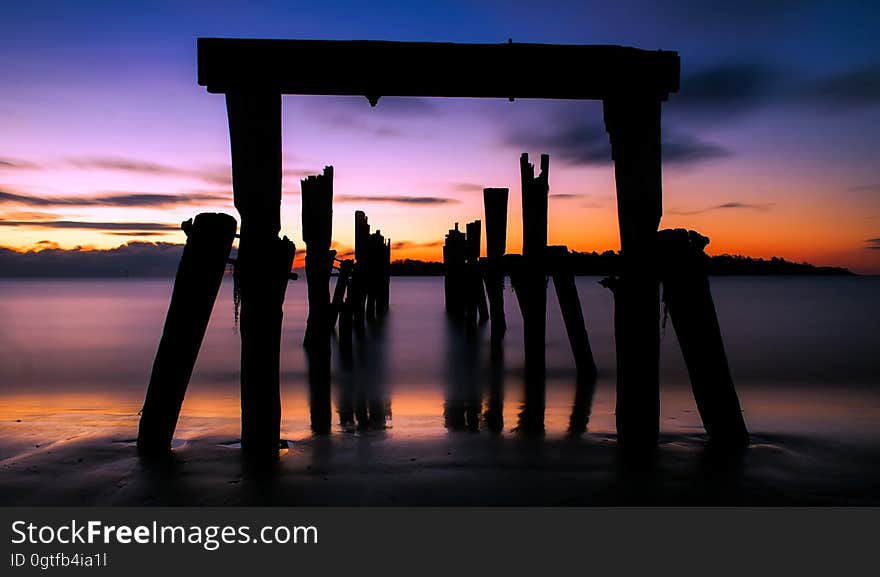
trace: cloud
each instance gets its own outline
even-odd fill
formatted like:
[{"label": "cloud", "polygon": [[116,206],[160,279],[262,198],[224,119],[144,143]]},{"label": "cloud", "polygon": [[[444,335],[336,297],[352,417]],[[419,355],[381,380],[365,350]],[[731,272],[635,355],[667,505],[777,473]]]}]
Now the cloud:
[{"label": "cloud", "polygon": [[[521,150],[525,148],[540,149],[568,164],[585,166],[608,165],[612,163],[610,142],[603,123],[585,121],[578,117],[562,117],[558,115],[555,119],[549,119],[540,129],[533,131],[521,128],[510,130],[503,136],[503,144]],[[703,141],[695,136],[680,132],[664,132],[663,137],[663,160],[665,164],[682,166],[706,162],[730,156],[730,151],[719,145]]]},{"label": "cloud", "polygon": [[165,232],[145,231],[130,231],[126,232],[116,231],[103,231],[102,234],[114,236],[133,237],[145,237],[162,236],[166,234]]},{"label": "cloud", "polygon": [[180,225],[144,222],[104,222],[82,221],[52,220],[35,221],[23,220],[0,220],[0,226],[7,227],[21,227],[67,229],[101,230],[124,231],[175,231],[180,230]]},{"label": "cloud", "polygon": [[387,96],[381,97],[376,106],[372,108],[366,98],[359,96],[330,96],[317,99],[312,99],[308,101],[309,108],[318,111],[344,110],[348,112],[369,113],[375,116],[391,116],[404,117],[434,115],[438,113],[437,107],[427,98],[409,97],[393,97]]},{"label": "cloud", "polygon": [[781,89],[781,84],[787,76],[783,71],[764,62],[740,60],[736,61],[721,62],[682,77],[680,91],[671,96],[669,106],[670,111],[684,116],[725,121],[743,114],[761,106],[772,100]]},{"label": "cloud", "polygon": [[549,198],[557,199],[561,200],[576,199],[583,197],[583,194],[569,193],[555,193],[549,195]]},{"label": "cloud", "polygon": [[0,215],[0,220],[53,220],[61,218],[59,214],[39,211],[7,211]]},{"label": "cloud", "polygon": [[772,105],[790,106],[795,105],[821,109],[845,110],[862,108],[880,104],[880,62],[872,62],[844,70],[811,77],[798,70],[787,68],[759,59],[738,59],[718,62],[692,73],[683,74],[679,92],[673,94],[664,109],[675,119],[705,123],[729,122],[760,108]]},{"label": "cloud", "polygon": [[122,192],[108,193],[89,196],[67,196],[45,197],[4,191],[0,191],[0,203],[12,203],[40,207],[67,206],[102,206],[125,207],[143,207],[158,208],[182,205],[228,204],[231,200],[231,194],[223,195],[215,193],[201,192],[166,194],[135,192]]},{"label": "cloud", "polygon": [[31,170],[39,168],[39,165],[30,161],[5,157],[0,157],[0,169],[14,169]]},{"label": "cloud", "polygon": [[664,164],[683,165],[689,165],[717,160],[731,156],[733,152],[722,146],[714,143],[703,141],[693,135],[684,133],[664,134],[662,141],[662,156]]},{"label": "cloud", "polygon": [[32,170],[48,170],[70,168],[85,170],[114,171],[161,177],[180,177],[197,179],[212,184],[227,186],[231,186],[231,169],[229,164],[206,165],[195,169],[185,168],[127,157],[102,155],[70,157],[58,161],[40,164],[25,159],[0,158],[0,170],[7,169]]},{"label": "cloud", "polygon": [[393,250],[405,250],[417,248],[432,248],[444,245],[444,241],[440,240],[425,242],[404,241],[393,242],[391,246]]},{"label": "cloud", "polygon": [[866,248],[872,250],[880,250],[880,238],[872,238],[870,239],[866,239],[865,244],[866,242]]},{"label": "cloud", "polygon": [[854,192],[858,193],[867,192],[880,192],[880,183],[866,183],[868,184],[863,184],[851,186],[845,189],[846,192]]},{"label": "cloud", "polygon": [[107,156],[93,156],[89,157],[78,157],[68,158],[67,163],[74,167],[84,169],[113,170],[139,173],[143,174],[170,175],[179,175],[185,172],[181,169],[162,164],[123,157]]},{"label": "cloud", "polygon": [[880,62],[874,62],[844,71],[832,74],[814,81],[807,86],[808,96],[821,105],[846,108],[848,109],[859,108],[880,104]]},{"label": "cloud", "polygon": [[724,210],[739,210],[768,211],[774,207],[774,203],[753,203],[738,201],[731,201],[725,203],[701,209],[690,210],[672,209],[667,210],[668,214],[687,215],[692,215],[701,214],[713,211]]},{"label": "cloud", "polygon": [[415,205],[434,205],[459,203],[459,200],[444,197],[424,196],[388,195],[346,195],[344,194],[335,196],[334,200],[343,203],[354,203],[358,202],[371,203],[393,203]]},{"label": "cloud", "polygon": [[364,97],[334,96],[307,100],[306,105],[311,116],[328,126],[365,134],[384,139],[401,137],[405,134],[400,127],[402,122],[416,118],[436,115],[439,111],[428,99],[420,98],[382,97],[376,107],[371,107]]},{"label": "cloud", "polygon": [[482,184],[470,182],[457,182],[452,184],[452,189],[458,192],[482,192],[484,188]]},{"label": "cloud", "polygon": [[659,6],[666,17],[678,21],[682,20],[705,24],[710,23],[721,26],[738,27],[742,25],[754,26],[758,23],[773,23],[777,20],[814,4],[816,0],[718,0],[708,3],[703,0],[686,0],[678,2],[664,3]]},{"label": "cloud", "polygon": [[131,242],[112,249],[100,250],[77,248],[67,250],[58,248],[56,244],[50,241],[42,241],[36,250],[22,252],[10,248],[0,247],[0,277],[110,277],[129,276],[168,277],[174,275],[182,253],[183,245],[168,243]]}]

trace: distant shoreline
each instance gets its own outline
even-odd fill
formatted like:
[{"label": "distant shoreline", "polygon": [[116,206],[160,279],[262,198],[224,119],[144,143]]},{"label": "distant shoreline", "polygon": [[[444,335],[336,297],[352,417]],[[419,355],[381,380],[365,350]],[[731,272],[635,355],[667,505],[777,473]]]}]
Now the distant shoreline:
[{"label": "distant shoreline", "polygon": [[[153,278],[174,277],[182,252],[183,244],[134,242],[108,250],[49,249],[38,251],[20,252],[0,246],[0,278]],[[707,256],[707,268],[710,276],[861,276],[845,268],[816,266],[806,263],[794,263],[781,258],[762,259],[735,255]],[[577,276],[609,276],[619,269],[620,255],[612,250],[601,253],[572,252],[573,273]],[[392,261],[390,275],[398,277],[419,276],[443,276],[443,262],[406,259]]]},{"label": "distant shoreline", "polygon": [[[737,255],[707,256],[707,269],[710,276],[861,276],[843,267],[816,266],[806,263],[794,263],[778,257],[767,259],[759,259]],[[601,253],[582,253],[572,251],[572,260],[575,276],[609,276],[619,270],[619,253],[608,251]],[[408,259],[391,262],[391,276],[443,276],[443,263]]]}]

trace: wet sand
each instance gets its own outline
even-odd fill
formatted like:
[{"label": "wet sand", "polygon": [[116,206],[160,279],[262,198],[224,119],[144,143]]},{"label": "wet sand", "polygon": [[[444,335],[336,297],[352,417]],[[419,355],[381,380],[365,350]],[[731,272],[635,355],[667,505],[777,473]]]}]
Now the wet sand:
[{"label": "wet sand", "polygon": [[[753,445],[738,457],[713,453],[702,434],[665,434],[653,459],[626,460],[619,454],[613,434],[559,435],[531,438],[511,433],[427,432],[414,420],[398,429],[354,433],[338,432],[318,438],[302,431],[271,467],[256,467],[243,460],[232,433],[235,427],[231,420],[187,418],[169,459],[145,460],[138,456],[130,435],[136,430],[137,415],[91,413],[0,422],[2,445],[0,464],[0,505],[231,505],[826,505],[880,505],[880,451],[877,447],[795,435],[753,433]],[[62,435],[53,441],[44,438],[50,432]]]}]

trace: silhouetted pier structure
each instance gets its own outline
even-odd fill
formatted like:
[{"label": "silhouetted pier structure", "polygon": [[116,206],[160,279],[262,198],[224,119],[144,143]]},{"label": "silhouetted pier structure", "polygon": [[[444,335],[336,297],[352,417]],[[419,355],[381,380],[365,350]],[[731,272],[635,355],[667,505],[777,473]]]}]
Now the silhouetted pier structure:
[{"label": "silhouetted pier structure", "polygon": [[[659,436],[659,284],[662,276],[672,290],[667,297],[676,327],[690,344],[695,334],[716,334],[718,324],[700,320],[711,304],[708,286],[679,248],[672,249],[672,277],[657,269],[661,243],[657,233],[662,212],[660,104],[679,86],[679,58],[676,52],[642,50],[618,46],[416,43],[362,41],[198,39],[198,82],[211,93],[225,93],[230,130],[234,201],[242,220],[236,272],[241,294],[242,448],[257,455],[278,453],[280,422],[279,368],[282,304],[295,248],[287,238],[280,238],[281,164],[281,94],[363,95],[374,107],[382,96],[585,99],[601,99],[615,167],[622,261],[620,273],[608,283],[614,290],[617,357],[617,426],[619,443],[632,448],[654,448]],[[365,214],[356,216],[356,255],[354,265],[345,265],[349,284],[346,297],[330,300],[328,280],[333,261],[324,220],[308,224],[309,272],[310,316],[307,344],[318,330],[322,335],[335,314],[356,333],[363,331],[364,320],[375,320],[387,311],[390,246],[378,231],[370,236]],[[538,177],[525,154],[520,160],[523,185],[523,255],[510,274],[523,311],[526,341],[526,396],[543,416],[544,341],[546,306],[547,203],[549,158],[543,156]],[[726,380],[719,335],[684,351],[710,436],[744,441],[733,414],[736,398]],[[502,213],[499,201],[485,199],[487,216],[489,301],[498,321],[492,341],[498,342],[503,332],[503,314],[498,307],[498,276],[492,272],[504,250],[497,224]],[[585,348],[569,279],[564,271],[554,271],[558,297],[569,311],[566,325],[578,368],[589,371]],[[332,173],[326,173],[303,184],[304,206],[326,215],[328,199],[332,204]],[[181,377],[164,382],[154,374],[149,390],[174,389],[161,433],[143,433],[143,446],[163,446],[178,395],[182,398]],[[188,381],[188,357],[173,362]],[[295,62],[310,62],[310,74],[295,73]],[[170,313],[165,332],[175,333],[181,329]],[[465,270],[476,259],[472,248],[464,250]],[[153,412],[145,409],[142,431],[149,430]],[[526,70],[542,70],[539,82],[522,71]],[[703,309],[689,310],[686,304],[692,296]],[[195,355],[201,337],[188,339]],[[572,77],[571,63],[577,63],[581,75]],[[209,290],[196,301],[213,301]],[[724,380],[720,390],[706,381]],[[526,418],[528,427],[537,426],[537,419]],[[675,235],[666,245],[680,247]]]}]

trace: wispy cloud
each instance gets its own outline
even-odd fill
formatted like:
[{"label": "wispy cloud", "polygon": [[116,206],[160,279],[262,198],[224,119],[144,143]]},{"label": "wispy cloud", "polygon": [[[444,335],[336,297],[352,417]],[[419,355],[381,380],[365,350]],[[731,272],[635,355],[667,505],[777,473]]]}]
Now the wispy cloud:
[{"label": "wispy cloud", "polygon": [[87,206],[139,207],[161,208],[180,205],[228,204],[231,200],[231,195],[203,192],[165,194],[137,192],[118,192],[99,194],[87,196],[63,196],[47,197],[4,191],[0,191],[0,203],[11,203],[37,207]]},{"label": "wispy cloud", "polygon": [[114,236],[133,237],[145,237],[162,236],[166,234],[165,232],[145,231],[131,231],[127,232],[117,231],[103,231],[102,234]]},{"label": "wispy cloud", "polygon": [[482,184],[470,182],[457,182],[452,184],[452,189],[457,192],[482,192],[484,188]]},{"label": "wispy cloud", "polygon": [[335,96],[307,100],[306,104],[312,116],[327,126],[348,131],[371,135],[383,139],[402,137],[404,133],[400,126],[414,118],[435,116],[440,112],[428,99],[418,98],[382,97],[373,109],[364,97]]},{"label": "wispy cloud", "polygon": [[687,215],[693,215],[722,210],[748,210],[765,212],[773,208],[775,203],[754,203],[738,201],[732,201],[700,209],[686,210],[688,209],[667,209],[668,214]]},{"label": "wispy cloud", "polygon": [[761,60],[738,60],[734,61],[723,61],[696,71],[682,78],[680,90],[670,98],[670,111],[690,117],[726,121],[759,107],[773,100],[783,88],[783,82],[788,78],[785,72]]},{"label": "wispy cloud", "polygon": [[[606,165],[612,163],[610,142],[604,125],[600,122],[590,122],[577,117],[549,119],[538,131],[520,128],[508,131],[503,137],[503,144],[519,149],[530,148],[548,152],[568,164],[589,166]],[[730,151],[720,145],[704,141],[693,135],[680,132],[664,132],[663,137],[662,159],[666,164],[682,166],[708,162],[730,156]]]},{"label": "wispy cloud", "polygon": [[872,183],[862,184],[851,186],[846,188],[845,191],[850,192],[862,193],[863,192],[880,192],[880,182],[876,183]]},{"label": "wispy cloud", "polygon": [[231,185],[231,169],[229,164],[204,165],[193,168],[187,168],[122,156],[103,155],[69,157],[54,161],[38,163],[30,160],[13,158],[0,158],[0,170],[43,170],[74,169],[94,171],[106,171],[123,172],[158,177],[190,178],[203,181],[210,184],[225,186]]},{"label": "wispy cloud", "polygon": [[39,165],[30,161],[5,157],[0,157],[0,169],[12,169],[31,170],[39,168]]},{"label": "wispy cloud", "polygon": [[432,248],[444,245],[443,244],[443,240],[439,240],[426,242],[398,241],[392,243],[392,250],[401,250],[419,248]]},{"label": "wispy cloud", "polygon": [[60,218],[60,214],[40,211],[4,211],[0,216],[0,220],[55,220]]},{"label": "wispy cloud", "polygon": [[860,108],[880,104],[880,62],[873,62],[826,76],[811,83],[808,87],[814,100],[824,105],[833,107]]},{"label": "wispy cloud", "polygon": [[445,197],[425,196],[389,195],[346,195],[344,194],[335,196],[334,200],[343,203],[354,203],[358,202],[367,203],[392,203],[412,205],[434,205],[459,203],[459,200]]},{"label": "wispy cloud", "polygon": [[376,116],[389,116],[404,117],[434,115],[439,113],[438,109],[428,98],[408,97],[392,97],[386,96],[381,98],[375,107],[371,107],[366,98],[358,96],[330,96],[317,99],[309,99],[308,104],[309,108],[318,111],[326,111],[343,110],[349,112],[372,114]]},{"label": "wispy cloud", "polygon": [[880,238],[869,238],[871,239],[866,239],[865,244],[866,242],[866,248],[872,250],[880,250]]},{"label": "wispy cloud", "polygon": [[53,220],[36,221],[24,220],[0,220],[0,227],[20,227],[64,229],[110,230],[115,231],[175,231],[180,230],[180,225],[146,222],[105,222],[83,221]]}]

